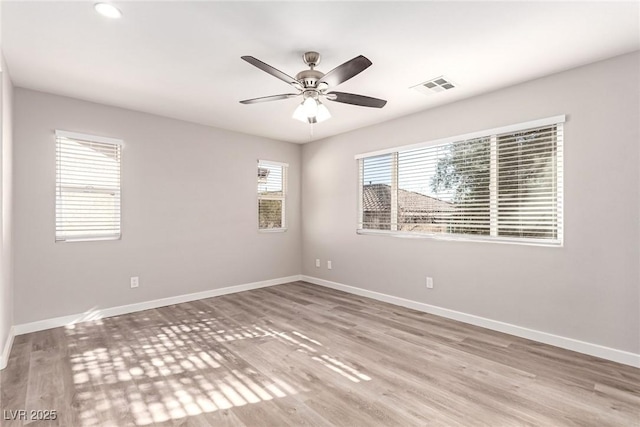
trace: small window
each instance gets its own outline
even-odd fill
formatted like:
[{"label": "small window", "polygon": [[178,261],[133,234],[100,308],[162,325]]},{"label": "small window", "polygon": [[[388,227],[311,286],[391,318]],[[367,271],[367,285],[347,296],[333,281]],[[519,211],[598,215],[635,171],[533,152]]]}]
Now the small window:
[{"label": "small window", "polygon": [[359,160],[359,230],[384,233],[461,236],[468,238],[562,245],[562,152],[564,115],[562,116],[426,143],[357,156]]},{"label": "small window", "polygon": [[286,204],[287,178],[287,164],[260,160],[258,161],[257,176],[258,212],[258,226],[259,230],[270,231],[282,231],[286,230]]},{"label": "small window", "polygon": [[61,131],[56,131],[56,241],[104,240],[121,238],[121,211],[120,207],[121,191],[120,173],[122,141],[114,139]]}]

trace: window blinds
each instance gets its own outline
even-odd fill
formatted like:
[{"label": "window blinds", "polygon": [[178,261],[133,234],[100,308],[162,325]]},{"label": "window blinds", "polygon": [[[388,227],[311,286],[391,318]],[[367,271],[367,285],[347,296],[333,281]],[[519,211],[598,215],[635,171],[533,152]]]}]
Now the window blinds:
[{"label": "window blinds", "polygon": [[257,185],[258,201],[258,223],[259,229],[266,230],[272,229],[277,230],[286,228],[285,217],[285,207],[287,176],[287,164],[283,163],[263,161],[258,161]]},{"label": "window blinds", "polygon": [[61,131],[56,131],[56,241],[114,239],[121,238],[121,211],[120,207],[121,189],[120,177],[121,155],[121,141]]},{"label": "window blinds", "polygon": [[401,233],[440,235],[459,235],[501,240],[523,240],[559,244],[562,239],[562,158],[563,116],[561,120],[553,120],[536,127],[511,127],[482,135],[478,133],[467,139],[448,139],[445,143],[426,145],[372,155],[359,156],[359,230],[384,230]]},{"label": "window blinds", "polygon": [[560,222],[559,183],[562,179],[562,169],[557,160],[559,153],[558,141],[560,140],[561,125],[552,126],[497,136],[497,235],[527,238],[558,240]]}]

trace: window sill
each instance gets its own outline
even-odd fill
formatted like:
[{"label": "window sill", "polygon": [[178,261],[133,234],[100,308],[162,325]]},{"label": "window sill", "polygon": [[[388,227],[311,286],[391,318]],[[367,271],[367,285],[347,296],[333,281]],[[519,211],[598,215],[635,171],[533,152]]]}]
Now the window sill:
[{"label": "window sill", "polygon": [[287,228],[271,228],[269,229],[258,229],[258,232],[261,233],[283,233],[287,231]]},{"label": "window sill", "polygon": [[443,235],[419,233],[397,231],[379,230],[369,230],[357,229],[356,233],[362,235],[373,235],[388,236],[397,238],[418,239],[426,239],[450,241],[475,242],[486,243],[511,244],[531,246],[551,247],[556,248],[563,247],[563,242],[559,240],[544,240],[532,239],[510,238],[489,237],[465,235]]},{"label": "window sill", "polygon": [[58,243],[63,243],[86,242],[91,242],[108,241],[121,240],[121,236],[111,236],[107,237],[85,237],[62,239],[56,239],[55,242]]}]

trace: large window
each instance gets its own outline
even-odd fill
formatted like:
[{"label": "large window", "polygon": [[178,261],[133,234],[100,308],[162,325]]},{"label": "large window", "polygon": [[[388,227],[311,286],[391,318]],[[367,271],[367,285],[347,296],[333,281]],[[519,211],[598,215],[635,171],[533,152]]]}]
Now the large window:
[{"label": "large window", "polygon": [[441,236],[554,244],[562,244],[562,145],[564,116],[560,116],[421,144],[356,156],[359,164],[359,233],[374,232],[400,234]]},{"label": "large window", "polygon": [[286,230],[286,225],[285,206],[287,186],[287,171],[288,165],[284,163],[258,160],[257,179],[258,209],[258,226],[260,230],[269,231],[282,231]]},{"label": "large window", "polygon": [[117,239],[121,237],[120,216],[120,185],[121,141],[113,139],[60,131],[56,131],[56,241],[91,240]]}]

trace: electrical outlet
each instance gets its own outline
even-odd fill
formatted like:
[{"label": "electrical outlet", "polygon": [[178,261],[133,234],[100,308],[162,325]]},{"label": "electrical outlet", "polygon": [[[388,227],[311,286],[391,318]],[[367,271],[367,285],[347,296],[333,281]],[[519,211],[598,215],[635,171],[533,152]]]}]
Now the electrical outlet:
[{"label": "electrical outlet", "polygon": [[432,289],[434,287],[433,278],[431,277],[426,277],[426,286],[428,289]]},{"label": "electrical outlet", "polygon": [[327,269],[331,270],[332,268],[332,261],[328,260],[330,261],[327,261]]},{"label": "electrical outlet", "polygon": [[320,259],[316,259],[315,262],[316,269],[317,268],[319,268],[321,264],[320,263]]},{"label": "electrical outlet", "polygon": [[130,278],[130,286],[131,288],[135,288],[139,287],[139,277],[135,276]]}]

